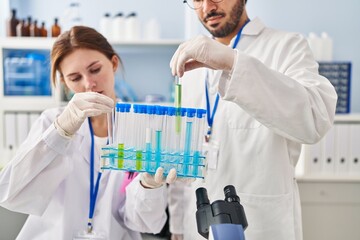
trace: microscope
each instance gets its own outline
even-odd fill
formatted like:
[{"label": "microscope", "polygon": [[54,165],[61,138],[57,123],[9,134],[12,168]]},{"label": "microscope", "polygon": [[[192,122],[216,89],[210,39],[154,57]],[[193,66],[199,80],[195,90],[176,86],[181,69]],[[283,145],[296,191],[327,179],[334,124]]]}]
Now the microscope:
[{"label": "microscope", "polygon": [[207,239],[214,240],[228,240],[232,239],[241,240],[245,240],[244,231],[248,225],[243,206],[240,203],[240,199],[237,195],[234,186],[228,184],[224,189],[225,200],[218,200],[210,204],[208,197],[206,188],[199,188],[196,190],[197,210],[196,214],[197,228],[200,235]]}]

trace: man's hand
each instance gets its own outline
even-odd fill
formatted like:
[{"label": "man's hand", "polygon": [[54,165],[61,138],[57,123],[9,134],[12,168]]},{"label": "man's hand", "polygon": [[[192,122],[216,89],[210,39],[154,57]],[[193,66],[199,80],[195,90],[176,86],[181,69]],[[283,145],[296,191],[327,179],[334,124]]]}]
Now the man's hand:
[{"label": "man's hand", "polygon": [[236,50],[233,49],[208,37],[204,36],[199,36],[195,38],[185,42],[180,45],[175,53],[171,59],[170,66],[172,70],[172,74],[177,76],[182,77],[185,71],[187,71],[202,67],[205,67],[217,70],[231,70],[233,65],[236,53]]}]

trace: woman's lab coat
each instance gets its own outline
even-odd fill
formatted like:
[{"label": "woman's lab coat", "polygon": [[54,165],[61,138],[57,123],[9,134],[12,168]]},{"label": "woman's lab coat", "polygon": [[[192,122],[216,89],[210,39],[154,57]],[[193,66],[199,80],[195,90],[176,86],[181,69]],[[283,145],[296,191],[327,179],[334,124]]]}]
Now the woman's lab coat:
[{"label": "woman's lab coat", "polygon": [[[237,47],[238,51],[232,72],[210,71],[209,85],[209,94],[211,98],[211,111],[213,106],[216,93],[221,95],[214,121],[211,147],[219,145],[218,162],[211,162],[213,167],[208,169],[205,181],[197,180],[185,189],[175,188],[176,184],[171,187],[170,199],[171,231],[175,233],[184,232],[185,240],[203,239],[197,232],[195,216],[196,208],[195,190],[200,186],[207,189],[210,202],[224,198],[223,188],[227,185],[234,185],[244,207],[249,226],[245,232],[245,239],[250,240],[302,240],[301,214],[299,194],[294,172],[294,168],[298,160],[302,144],[312,144],[320,140],[331,127],[333,123],[337,98],[336,92],[328,80],[318,74],[318,65],[315,61],[305,39],[297,34],[281,32],[265,27],[259,19],[254,19],[244,29],[239,43]],[[185,74],[182,80],[183,107],[205,107],[205,69],[198,69]],[[184,202],[177,201],[183,193]]]},{"label": "woman's lab coat", "polygon": [[[53,124],[55,118],[60,113],[62,109],[51,109],[44,112],[34,124],[25,142],[20,146],[19,150],[8,166],[0,172],[0,205],[10,210],[30,214],[25,224],[17,238],[27,240],[31,239],[44,240],[54,239],[69,240],[78,232],[85,230],[87,226],[89,207],[89,169],[91,140],[88,121],[85,121],[77,133],[70,140],[59,135]],[[94,231],[105,234],[109,240],[116,239],[128,240],[141,239],[140,233],[128,229],[145,232],[160,232],[166,220],[165,208],[166,204],[166,192],[164,187],[156,189],[144,189],[139,183],[139,179],[135,179],[127,186],[126,195],[119,190],[123,181],[124,173],[120,171],[104,171],[101,180],[93,219]],[[99,151],[95,148],[95,182],[99,168]]]}]

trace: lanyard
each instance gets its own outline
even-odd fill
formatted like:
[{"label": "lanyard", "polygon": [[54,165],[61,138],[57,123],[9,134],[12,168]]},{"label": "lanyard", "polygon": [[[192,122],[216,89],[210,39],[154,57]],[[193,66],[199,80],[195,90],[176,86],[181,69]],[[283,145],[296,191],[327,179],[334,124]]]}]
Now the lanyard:
[{"label": "lanyard", "polygon": [[[212,131],[212,127],[214,119],[215,114],[217,110],[219,99],[219,94],[217,93],[214,105],[212,111],[210,111],[210,103],[208,90],[208,86],[207,86],[209,78],[209,73],[207,70],[205,82],[206,103],[207,113],[206,111],[207,116],[208,128],[207,134],[205,137],[206,142],[209,142]],[[243,28],[251,21],[248,18],[244,25],[240,28],[239,32],[238,32],[233,45],[232,48],[235,49],[237,45],[240,40]]]},{"label": "lanyard", "polygon": [[88,233],[91,233],[93,229],[93,223],[92,223],[95,207],[99,186],[100,179],[102,174],[101,172],[98,172],[97,178],[95,186],[94,185],[94,150],[95,146],[94,139],[94,133],[90,118],[88,118],[89,127],[91,136],[91,142],[90,163],[90,203],[89,210],[88,229]]}]

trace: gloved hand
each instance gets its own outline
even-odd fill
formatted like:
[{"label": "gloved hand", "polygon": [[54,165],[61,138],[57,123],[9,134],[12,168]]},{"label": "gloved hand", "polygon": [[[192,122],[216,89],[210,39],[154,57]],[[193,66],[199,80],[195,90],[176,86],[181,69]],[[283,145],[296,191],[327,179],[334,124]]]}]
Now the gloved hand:
[{"label": "gloved hand", "polygon": [[142,173],[141,174],[141,184],[146,188],[156,188],[161,187],[164,183],[168,183],[169,184],[173,183],[176,181],[180,181],[188,183],[195,181],[195,180],[196,179],[192,178],[181,177],[177,178],[176,168],[171,169],[165,179],[163,175],[164,171],[165,170],[161,167],[160,167],[156,170],[155,175],[152,175],[146,172]]},{"label": "gloved hand", "polygon": [[144,187],[149,188],[157,188],[162,186],[164,182],[169,183],[173,183],[176,179],[176,171],[174,168],[170,170],[168,174],[164,180],[163,174],[164,170],[162,167],[160,167],[156,170],[155,175],[152,175],[146,172],[142,173],[141,174],[141,183]]},{"label": "gloved hand", "polygon": [[172,70],[172,74],[177,76],[182,77],[185,71],[188,71],[196,68],[205,67],[217,70],[231,70],[235,59],[236,51],[230,47],[225,45],[210,38],[205,36],[199,36],[195,38],[185,42],[180,45],[175,53],[171,59],[170,66]]},{"label": "gloved hand", "polygon": [[84,92],[82,93],[76,93],[69,102],[64,110],[57,118],[54,123],[55,127],[58,131],[60,135],[68,137],[73,135],[80,127],[86,118],[103,114],[111,112],[114,106],[114,100],[104,95],[94,92]]},{"label": "gloved hand", "polygon": [[171,240],[183,240],[183,234],[171,234]]}]

